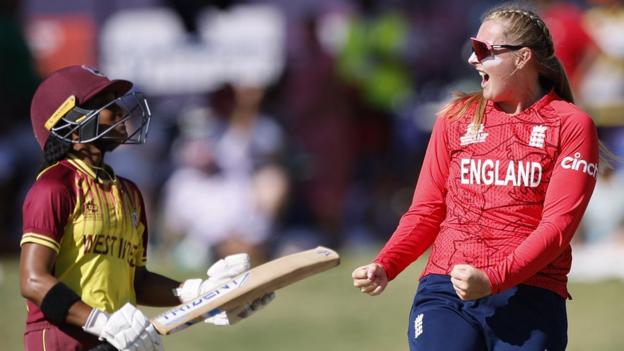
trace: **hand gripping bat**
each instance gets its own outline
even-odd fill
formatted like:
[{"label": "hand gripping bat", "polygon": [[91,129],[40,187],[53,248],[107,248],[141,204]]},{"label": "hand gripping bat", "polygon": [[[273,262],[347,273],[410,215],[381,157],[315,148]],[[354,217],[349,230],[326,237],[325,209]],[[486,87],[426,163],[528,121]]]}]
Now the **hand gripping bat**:
[{"label": "hand gripping bat", "polygon": [[[238,312],[246,305],[270,292],[280,289],[296,282],[334,267],[340,263],[340,258],[337,252],[325,247],[320,246],[314,249],[299,252],[275,259],[244,272],[220,286],[188,302],[170,309],[151,319],[152,324],[161,335],[168,335],[184,329],[194,324],[224,311],[229,314],[230,324],[235,323],[241,318],[237,318]],[[115,350],[104,348],[106,344],[95,347],[92,351]]]}]

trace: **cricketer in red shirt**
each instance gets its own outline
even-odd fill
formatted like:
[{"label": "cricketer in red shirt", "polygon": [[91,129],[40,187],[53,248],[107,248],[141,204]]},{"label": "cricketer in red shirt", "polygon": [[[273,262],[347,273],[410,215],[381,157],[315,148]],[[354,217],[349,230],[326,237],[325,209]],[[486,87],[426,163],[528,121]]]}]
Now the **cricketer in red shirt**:
[{"label": "cricketer in red shirt", "polygon": [[598,171],[599,146],[596,128],[591,118],[574,105],[559,98],[553,91],[519,114],[511,116],[498,109],[491,101],[487,102],[484,124],[477,130],[471,125],[472,112],[457,120],[441,116],[434,126],[410,208],[402,217],[396,230],[374,261],[383,266],[390,281],[431,246],[431,252],[422,276],[430,274],[449,274],[455,264],[470,264],[487,273],[494,294],[519,284],[526,284],[551,290],[565,298],[570,297],[566,285],[571,263],[570,241],[578,226],[594,188]]}]

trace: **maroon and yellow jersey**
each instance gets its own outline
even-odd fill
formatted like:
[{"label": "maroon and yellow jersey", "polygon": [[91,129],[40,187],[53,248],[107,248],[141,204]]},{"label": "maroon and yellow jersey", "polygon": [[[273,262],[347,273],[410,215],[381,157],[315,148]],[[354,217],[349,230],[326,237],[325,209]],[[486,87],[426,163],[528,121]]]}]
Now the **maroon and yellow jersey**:
[{"label": "maroon and yellow jersey", "polygon": [[[147,229],[142,197],[136,185],[126,179],[111,175],[113,181],[97,178],[94,170],[81,160],[70,157],[44,170],[39,176],[27,195],[23,207],[23,236],[20,245],[31,244],[43,245],[57,253],[53,275],[77,293],[87,305],[109,312],[113,312],[128,302],[135,304],[134,276],[136,267],[144,266],[146,261]],[[44,321],[44,315],[36,305],[28,301],[28,324]]]},{"label": "maroon and yellow jersey", "polygon": [[562,100],[552,92],[518,115],[509,115],[500,110],[491,102],[487,102],[484,122],[477,130],[471,123],[472,115],[459,119],[439,118],[435,124],[410,208],[403,216],[393,236],[375,259],[392,279],[431,246],[431,253],[423,274],[449,274],[455,264],[470,264],[485,271],[491,282],[494,293],[521,283],[546,288],[568,298],[567,277],[571,263],[571,249],[569,243],[578,226],[594,188],[598,171],[598,141],[596,128],[591,118],[572,104]]}]

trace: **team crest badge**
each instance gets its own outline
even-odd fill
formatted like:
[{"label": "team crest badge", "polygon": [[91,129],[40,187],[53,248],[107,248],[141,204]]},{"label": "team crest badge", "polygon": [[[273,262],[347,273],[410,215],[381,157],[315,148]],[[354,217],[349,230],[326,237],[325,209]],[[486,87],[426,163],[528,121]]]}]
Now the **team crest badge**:
[{"label": "team crest badge", "polygon": [[467,127],[466,132],[463,136],[460,137],[460,145],[463,146],[471,144],[485,142],[486,138],[489,134],[489,133],[484,132],[484,125],[481,123],[478,129],[474,127],[474,123],[470,123]]},{"label": "team crest badge", "polygon": [[92,201],[89,201],[85,203],[84,207],[86,212],[90,214],[95,214],[98,212],[98,208],[96,204]]},{"label": "team crest badge", "polygon": [[533,127],[531,133],[529,141],[529,146],[543,148],[545,143],[546,133],[547,127],[543,125],[538,125]]}]

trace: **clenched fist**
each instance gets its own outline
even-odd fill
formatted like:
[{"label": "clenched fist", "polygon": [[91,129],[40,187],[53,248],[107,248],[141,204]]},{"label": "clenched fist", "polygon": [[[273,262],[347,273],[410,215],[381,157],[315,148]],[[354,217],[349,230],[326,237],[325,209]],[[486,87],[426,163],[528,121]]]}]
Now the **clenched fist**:
[{"label": "clenched fist", "polygon": [[467,264],[459,264],[454,266],[451,272],[451,281],[454,289],[458,296],[463,300],[475,300],[490,295],[492,290],[490,281],[486,274],[481,270]]},{"label": "clenched fist", "polygon": [[371,264],[359,267],[354,270],[352,274],[353,282],[354,287],[360,289],[361,292],[374,296],[381,294],[384,290],[388,283],[388,279],[385,271],[383,267],[376,263],[371,263]]}]

